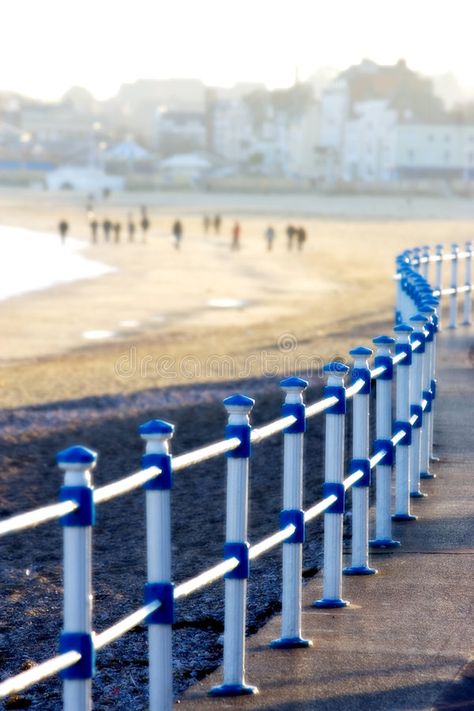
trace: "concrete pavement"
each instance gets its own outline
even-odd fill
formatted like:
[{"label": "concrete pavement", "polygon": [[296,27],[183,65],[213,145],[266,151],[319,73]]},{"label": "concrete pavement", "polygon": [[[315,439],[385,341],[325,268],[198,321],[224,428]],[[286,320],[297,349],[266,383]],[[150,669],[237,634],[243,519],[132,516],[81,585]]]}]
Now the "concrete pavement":
[{"label": "concrete pavement", "polygon": [[351,602],[350,608],[335,610],[315,610],[310,603],[321,596],[322,578],[320,573],[306,585],[303,592],[303,635],[313,640],[313,648],[288,651],[268,649],[269,642],[279,636],[280,618],[275,617],[255,635],[247,640],[246,681],[259,687],[257,696],[227,699],[210,699],[206,692],[221,681],[222,669],[194,685],[179,703],[180,708],[199,709],[271,709],[275,711],[330,710],[389,710],[474,709],[473,614],[474,582],[474,413],[474,330],[461,327],[456,331],[445,331],[440,337],[438,364],[438,397],[436,401],[436,454],[441,460],[431,468],[438,478],[421,482],[428,498],[412,500],[412,511],[420,517],[417,522],[394,525],[394,537],[402,541],[402,548],[393,553],[373,555],[372,561],[380,572],[376,576],[343,578],[343,596]]}]

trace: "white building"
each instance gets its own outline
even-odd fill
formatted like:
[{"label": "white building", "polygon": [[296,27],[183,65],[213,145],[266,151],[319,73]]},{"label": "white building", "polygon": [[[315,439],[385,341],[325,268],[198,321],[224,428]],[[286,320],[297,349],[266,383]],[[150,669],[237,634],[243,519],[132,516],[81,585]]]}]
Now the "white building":
[{"label": "white building", "polygon": [[383,182],[391,180],[394,176],[397,114],[389,105],[387,100],[375,99],[354,104],[351,116],[346,121],[343,133],[341,149],[341,176],[344,181],[353,182]]},{"label": "white building", "polygon": [[204,113],[188,111],[170,111],[165,107],[160,107],[156,113],[155,126],[155,140],[156,148],[163,154],[169,154],[187,151],[202,150],[206,148],[207,140],[207,135],[206,118]]},{"label": "white building", "polygon": [[52,171],[46,177],[47,186],[49,190],[71,190],[89,193],[97,193],[104,190],[115,191],[120,191],[124,189],[124,178],[117,176],[111,176],[97,168],[93,168],[76,166],[62,167]]}]

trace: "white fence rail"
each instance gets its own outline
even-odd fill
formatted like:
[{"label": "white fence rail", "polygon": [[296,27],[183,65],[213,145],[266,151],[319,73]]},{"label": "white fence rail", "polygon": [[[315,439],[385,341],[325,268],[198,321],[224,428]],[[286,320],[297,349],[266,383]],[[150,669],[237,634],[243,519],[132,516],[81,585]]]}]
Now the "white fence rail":
[{"label": "white fence rail", "polygon": [[[350,386],[344,386],[349,367],[336,361],[323,367],[328,380],[322,400],[306,406],[302,397],[308,382],[294,376],[281,381],[285,395],[282,418],[253,430],[248,417],[255,401],[238,394],[223,401],[229,416],[226,439],[174,458],[168,450],[174,426],[158,419],[147,422],[139,430],[147,445],[141,470],[94,491],[91,474],[97,454],[79,445],[60,452],[56,461],[65,473],[59,502],[0,522],[1,536],[59,518],[64,536],[64,625],[60,641],[60,654],[0,683],[0,697],[5,697],[61,672],[65,711],[85,711],[92,708],[91,691],[97,652],[144,620],[149,629],[149,704],[151,711],[168,711],[172,704],[172,627],[175,601],[225,577],[225,615],[223,684],[209,691],[213,696],[230,696],[255,693],[256,688],[245,683],[245,629],[247,583],[251,561],[282,544],[282,604],[281,637],[271,644],[277,648],[305,647],[312,643],[301,635],[302,550],[307,523],[324,513],[324,562],[322,598],[314,603],[315,608],[337,608],[349,604],[342,596],[343,575],[370,575],[378,572],[368,563],[371,548],[393,549],[401,544],[392,538],[392,520],[407,521],[415,519],[410,510],[410,499],[422,495],[421,480],[433,477],[428,468],[433,455],[433,421],[436,392],[436,342],[441,323],[442,296],[449,296],[449,328],[456,328],[458,321],[458,294],[463,294],[463,324],[471,324],[471,274],[472,246],[469,241],[462,253],[455,244],[447,254],[439,244],[432,255],[428,247],[405,252],[397,258],[396,339],[385,335],[374,338],[376,352],[372,368],[368,364],[373,351],[363,346],[350,351],[353,362]],[[100,633],[93,632],[91,608],[91,541],[96,505],[141,488],[146,491],[147,555],[148,578],[144,588],[144,606]],[[223,561],[174,588],[171,579],[170,491],[174,473],[223,454],[227,457],[227,522]],[[247,540],[248,479],[252,445],[284,432],[283,499],[279,530],[251,546]],[[310,417],[326,413],[325,476],[322,499],[303,512],[303,441]],[[342,542],[345,493],[352,488],[352,565],[342,570]],[[344,437],[346,402],[352,398],[352,460],[348,476],[344,477]],[[369,541],[369,491],[372,470],[376,472],[375,537]],[[371,385],[377,383],[375,408],[376,439],[369,448],[369,412]],[[442,264],[451,261],[450,285],[447,289],[442,282]],[[458,261],[465,260],[465,284],[458,284]],[[395,506],[393,512],[391,490],[393,468],[395,472]],[[435,264],[434,286],[429,285],[429,266]],[[391,417],[395,375],[395,419]]]}]

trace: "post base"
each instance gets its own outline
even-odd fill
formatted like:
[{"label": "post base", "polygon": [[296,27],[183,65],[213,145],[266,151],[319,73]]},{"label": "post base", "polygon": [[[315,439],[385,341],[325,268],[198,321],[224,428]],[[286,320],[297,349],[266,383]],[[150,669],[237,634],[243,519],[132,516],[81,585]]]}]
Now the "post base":
[{"label": "post base", "polygon": [[282,649],[305,648],[309,647],[313,644],[311,640],[307,640],[300,637],[282,637],[282,638],[274,640],[270,642],[269,646],[274,649]]},{"label": "post base", "polygon": [[425,471],[420,473],[420,479],[435,479],[436,477],[437,476],[429,471]]},{"label": "post base", "polygon": [[349,602],[341,599],[337,599],[323,598],[312,603],[312,607],[320,609],[327,608],[331,609],[334,608],[342,608],[348,606]]},{"label": "post base", "polygon": [[372,575],[377,573],[378,571],[377,569],[366,566],[352,566],[343,569],[343,574],[348,576],[365,575]]},{"label": "post base", "polygon": [[415,492],[410,492],[410,498],[423,498],[427,497],[427,494],[420,491],[413,491]]},{"label": "post base", "polygon": [[369,541],[369,547],[375,549],[383,550],[384,549],[390,549],[399,548],[401,545],[400,541],[392,540],[394,539],[376,539]]},{"label": "post base", "polygon": [[416,515],[399,513],[398,515],[397,513],[392,515],[392,520],[395,521],[403,522],[408,521],[416,521],[418,517]]},{"label": "post base", "polygon": [[469,326],[472,325],[472,321],[471,320],[465,321],[467,320],[463,320],[461,325],[465,326]]},{"label": "post base", "polygon": [[258,688],[256,687],[245,684],[225,684],[224,684],[211,688],[208,693],[209,696],[218,697],[223,697],[240,696],[256,694],[258,693]]},{"label": "post base", "polygon": [[455,330],[457,327],[457,325],[452,325],[450,324],[446,327],[450,330]]}]

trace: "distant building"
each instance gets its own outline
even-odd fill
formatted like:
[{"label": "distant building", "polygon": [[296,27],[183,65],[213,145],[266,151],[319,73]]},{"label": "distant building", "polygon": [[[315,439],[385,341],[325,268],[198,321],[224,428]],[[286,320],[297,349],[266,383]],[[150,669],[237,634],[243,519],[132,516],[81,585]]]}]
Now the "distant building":
[{"label": "distant building", "polygon": [[160,166],[160,173],[165,182],[171,185],[195,185],[201,181],[204,177],[210,173],[213,164],[210,159],[198,153],[189,153],[187,154],[181,154],[172,156],[161,161]]},{"label": "distant building", "polygon": [[100,192],[104,190],[116,191],[120,191],[124,189],[124,178],[117,176],[111,176],[96,168],[88,168],[77,166],[59,168],[48,173],[46,179],[46,183],[49,190],[57,191],[62,190],[70,190],[84,192]]},{"label": "distant building", "polygon": [[155,146],[159,153],[164,157],[178,153],[197,151],[206,149],[207,135],[206,117],[203,112],[179,111],[169,111],[166,107],[161,107],[156,111],[155,132]]}]

